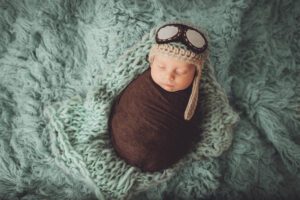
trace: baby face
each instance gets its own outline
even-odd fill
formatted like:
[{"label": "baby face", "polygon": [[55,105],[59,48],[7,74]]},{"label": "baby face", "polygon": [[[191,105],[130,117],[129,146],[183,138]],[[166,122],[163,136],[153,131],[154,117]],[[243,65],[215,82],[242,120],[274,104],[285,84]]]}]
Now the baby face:
[{"label": "baby face", "polygon": [[164,55],[155,55],[155,56],[152,63],[151,64],[151,76],[154,82],[160,86],[160,87],[169,92],[174,92],[182,90],[188,88],[193,81],[196,70],[196,69],[195,65],[182,61],[175,59],[172,57]]}]

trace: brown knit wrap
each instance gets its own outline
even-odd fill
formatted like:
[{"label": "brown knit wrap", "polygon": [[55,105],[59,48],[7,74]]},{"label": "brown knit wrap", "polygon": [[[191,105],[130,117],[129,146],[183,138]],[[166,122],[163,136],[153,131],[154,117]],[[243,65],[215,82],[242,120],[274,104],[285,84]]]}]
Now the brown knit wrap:
[{"label": "brown knit wrap", "polygon": [[182,113],[184,112],[187,103],[192,89],[191,86],[184,90],[173,92],[167,92],[154,82],[151,77],[150,68],[142,74],[130,84],[126,88],[117,99],[113,107],[109,122],[112,143],[118,155],[128,163],[137,167],[145,171],[156,171],[168,168],[175,163],[190,151],[194,144],[200,137],[199,131],[196,127],[196,122],[199,121],[200,116],[195,117],[189,121],[184,120]]}]

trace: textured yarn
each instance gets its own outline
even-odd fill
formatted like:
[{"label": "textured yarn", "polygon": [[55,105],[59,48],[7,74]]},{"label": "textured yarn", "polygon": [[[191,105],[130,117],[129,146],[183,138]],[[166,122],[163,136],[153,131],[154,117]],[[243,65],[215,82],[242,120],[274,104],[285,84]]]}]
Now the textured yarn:
[{"label": "textured yarn", "polygon": [[[31,0],[0,0],[0,199],[8,200],[15,199],[27,200],[36,199],[87,199],[190,200],[195,199],[254,200],[296,200],[300,199],[300,41],[300,0],[227,0],[192,0],[188,1],[174,0],[109,0],[53,0],[49,1]],[[188,21],[204,29],[209,38],[210,59],[205,68],[200,88],[201,96],[206,95],[200,110],[206,115],[198,125],[206,134],[205,140],[197,145],[192,152],[175,165],[164,171],[155,173],[143,173],[118,159],[112,150],[107,131],[107,121],[112,101],[128,83],[144,71],[146,66],[146,54],[153,41],[153,27],[168,21]]]}]

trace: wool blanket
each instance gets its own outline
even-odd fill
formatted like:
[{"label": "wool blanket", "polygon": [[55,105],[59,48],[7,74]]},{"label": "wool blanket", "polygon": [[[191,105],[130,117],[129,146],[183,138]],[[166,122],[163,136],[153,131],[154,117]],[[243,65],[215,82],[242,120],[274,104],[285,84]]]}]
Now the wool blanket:
[{"label": "wool blanket", "polygon": [[[99,1],[61,0],[46,1],[32,0],[0,0],[0,199],[229,199],[299,199],[300,175],[300,57],[299,52],[300,42],[300,2],[295,0],[279,1],[255,0],[205,1],[127,0]],[[145,70],[146,62],[140,57],[145,56],[153,40],[153,27],[167,20],[186,20],[205,28],[209,34],[210,50],[210,64],[206,68],[205,89],[207,96],[203,108],[206,114],[206,121],[200,124],[206,133],[206,140],[198,146],[175,166],[160,173],[144,173],[116,158],[109,143],[106,124],[112,101],[129,82]]]}]

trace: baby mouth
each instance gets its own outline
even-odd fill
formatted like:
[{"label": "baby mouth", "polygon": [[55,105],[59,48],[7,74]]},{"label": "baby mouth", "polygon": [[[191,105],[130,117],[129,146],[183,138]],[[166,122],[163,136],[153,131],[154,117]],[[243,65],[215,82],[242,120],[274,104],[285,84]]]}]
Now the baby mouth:
[{"label": "baby mouth", "polygon": [[169,87],[173,87],[175,85],[169,84],[164,84],[164,85]]}]

